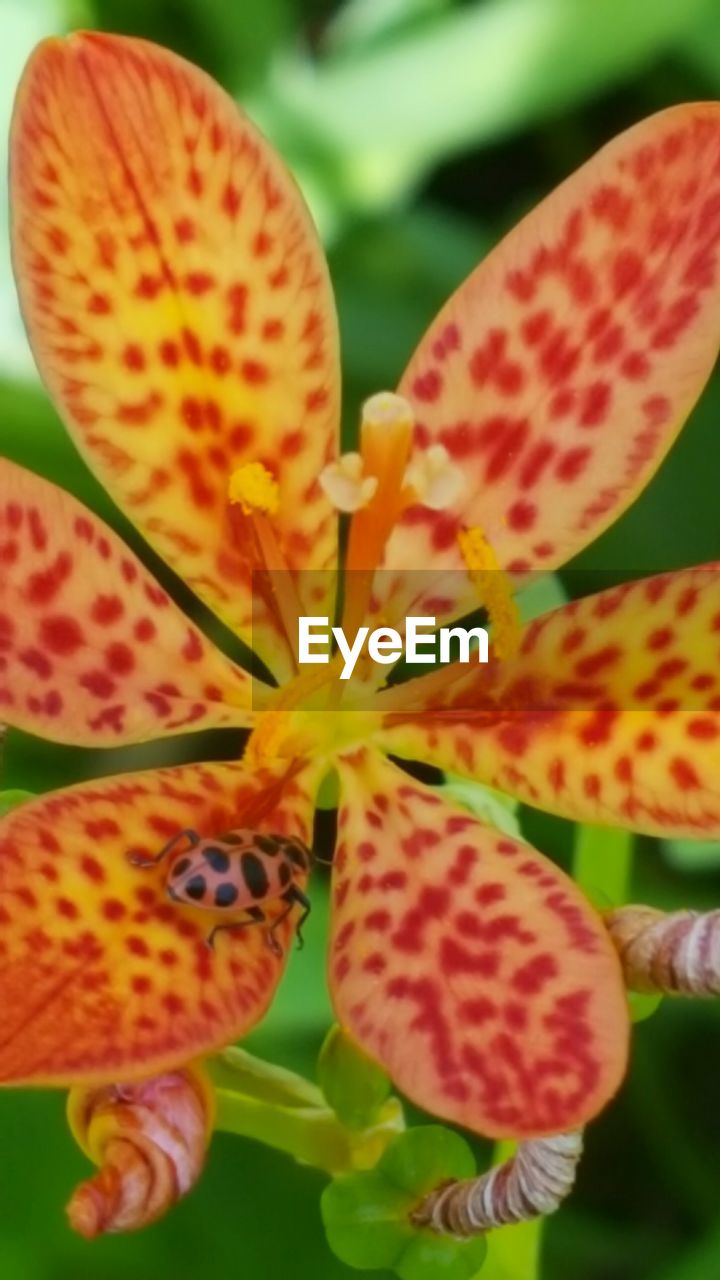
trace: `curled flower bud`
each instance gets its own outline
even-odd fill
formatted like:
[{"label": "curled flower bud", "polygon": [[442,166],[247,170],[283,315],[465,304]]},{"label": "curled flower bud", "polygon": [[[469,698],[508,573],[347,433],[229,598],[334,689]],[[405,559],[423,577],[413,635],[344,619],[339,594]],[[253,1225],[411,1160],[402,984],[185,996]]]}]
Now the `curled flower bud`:
[{"label": "curled flower bud", "polygon": [[430,1193],[413,1211],[412,1220],[417,1225],[430,1227],[438,1233],[458,1238],[466,1238],[500,1226],[514,1224],[554,1212],[569,1193],[575,1181],[576,1167],[582,1153],[582,1132],[576,1131],[521,1143],[512,1157],[476,1178],[450,1182]]},{"label": "curled flower bud", "polygon": [[71,1227],[89,1240],[101,1234],[135,1230],[154,1222],[193,1187],[202,1169],[214,1115],[213,1095],[206,1075],[195,1067],[132,1083],[91,1088],[77,1087],[69,1093],[68,1116],[72,1132],[85,1153],[99,1166],[99,1172],[76,1189],[66,1209]]},{"label": "curled flower bud", "polygon": [[611,938],[618,952],[627,986],[637,992],[707,996],[720,995],[720,910],[702,912],[683,910],[667,913],[643,905],[628,905],[609,913],[605,920]]}]

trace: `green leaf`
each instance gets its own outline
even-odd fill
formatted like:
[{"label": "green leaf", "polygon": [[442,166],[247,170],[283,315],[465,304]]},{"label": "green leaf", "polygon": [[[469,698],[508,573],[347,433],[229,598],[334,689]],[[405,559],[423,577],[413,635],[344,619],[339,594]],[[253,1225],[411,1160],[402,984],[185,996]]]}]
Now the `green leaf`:
[{"label": "green leaf", "polygon": [[720,841],[684,839],[662,841],[662,850],[669,864],[682,871],[699,872],[713,870],[720,866]]},{"label": "green leaf", "polygon": [[0,816],[4,816],[8,812],[29,800],[34,798],[34,793],[32,792],[19,789],[9,789],[0,792]]},{"label": "green leaf", "polygon": [[407,1217],[412,1202],[405,1192],[394,1186],[378,1170],[367,1173],[350,1175],[337,1179],[325,1189],[321,1202],[322,1215],[329,1244],[336,1256],[349,1265],[361,1269],[394,1268],[414,1230]]},{"label": "green leaf", "polygon": [[628,992],[628,1003],[631,1020],[634,1024],[645,1021],[657,1011],[663,1002],[663,993],[652,993]]},{"label": "green leaf", "polygon": [[456,1133],[441,1126],[421,1126],[402,1134],[393,1141],[372,1171],[337,1178],[323,1193],[321,1208],[328,1240],[335,1254],[348,1265],[361,1269],[392,1268],[402,1280],[432,1280],[436,1275],[451,1280],[467,1280],[477,1272],[485,1257],[485,1240],[479,1237],[466,1242],[440,1238],[425,1228],[418,1228],[411,1222],[411,1212],[420,1199],[434,1188],[450,1179],[472,1177],[475,1172],[475,1161],[469,1145]]},{"label": "green leaf", "polygon": [[468,1143],[454,1131],[439,1125],[427,1125],[411,1129],[399,1137],[387,1150],[379,1163],[378,1168],[390,1184],[409,1193],[414,1201],[426,1194],[440,1183],[449,1179],[473,1177],[476,1171],[475,1159]]},{"label": "green leaf", "polygon": [[446,1280],[469,1280],[481,1268],[487,1253],[487,1243],[484,1235],[462,1242],[433,1235],[428,1232],[417,1232],[406,1244],[401,1257],[394,1268],[402,1280],[435,1280],[440,1277]]},{"label": "green leaf", "polygon": [[275,70],[258,110],[282,113],[336,154],[349,204],[375,209],[396,201],[438,161],[467,146],[489,142],[549,118],[633,75],[660,55],[712,9],[713,0],[667,0],[630,4],[625,0],[584,4],[574,0],[487,0],[482,4],[464,5],[357,52],[328,58],[309,73],[306,58],[290,54]]},{"label": "green leaf", "polygon": [[518,838],[522,839],[519,821],[516,812],[518,805],[513,798],[482,784],[470,781],[448,774],[447,781],[442,788],[442,794],[448,800],[457,804],[506,834]]},{"label": "green leaf", "polygon": [[322,1047],[318,1061],[318,1079],[324,1096],[343,1124],[349,1129],[360,1130],[372,1125],[391,1090],[391,1081],[386,1074],[337,1024],[329,1032]]},{"label": "green leaf", "polygon": [[334,54],[346,52],[353,53],[376,46],[380,46],[390,37],[405,34],[439,12],[449,7],[451,0],[349,0],[331,21],[325,33],[324,47]]}]

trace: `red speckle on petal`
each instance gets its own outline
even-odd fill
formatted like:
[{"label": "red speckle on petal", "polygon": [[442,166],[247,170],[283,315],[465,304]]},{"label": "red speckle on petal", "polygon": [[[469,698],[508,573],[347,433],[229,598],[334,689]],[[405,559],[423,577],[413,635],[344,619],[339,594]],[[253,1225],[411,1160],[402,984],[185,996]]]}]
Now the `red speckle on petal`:
[{"label": "red speckle on petal", "polygon": [[75,619],[65,614],[43,618],[40,625],[40,637],[45,648],[51,652],[60,655],[69,655],[75,653],[84,643],[83,631]]},{"label": "red speckle on petal", "polygon": [[523,500],[517,500],[509,510],[507,515],[507,519],[509,527],[517,531],[526,531],[533,527],[537,517],[537,509],[534,503]]},{"label": "red speckle on petal", "polygon": [[681,757],[675,757],[670,764],[670,773],[673,780],[681,791],[686,791],[700,788],[700,780],[694,766],[687,760]]},{"label": "red speckle on petal", "polygon": [[116,642],[108,646],[105,654],[108,669],[116,675],[127,675],[135,668],[135,658],[129,646],[121,642]]}]

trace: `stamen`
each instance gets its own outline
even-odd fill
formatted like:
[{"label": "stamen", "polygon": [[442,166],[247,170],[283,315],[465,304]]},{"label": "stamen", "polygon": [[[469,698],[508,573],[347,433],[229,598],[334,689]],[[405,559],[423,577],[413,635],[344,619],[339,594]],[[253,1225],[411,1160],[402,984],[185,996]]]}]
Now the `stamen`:
[{"label": "stamen", "polygon": [[275,516],[279,506],[279,488],[276,480],[261,462],[250,462],[235,470],[231,475],[228,486],[228,497],[231,504],[240,503],[245,514],[261,511]]},{"label": "stamen", "polygon": [[365,475],[363,459],[359,453],[352,452],[344,455],[336,462],[329,464],[319,477],[320,486],[336,509],[345,513],[353,513],[365,507],[375,494],[378,486],[378,477]]},{"label": "stamen", "polygon": [[499,565],[495,553],[479,526],[458,532],[458,543],[472,581],[488,614],[493,630],[493,643],[496,656],[500,659],[508,659],[516,655],[520,646],[522,627],[519,612],[513,596],[510,581]]},{"label": "stamen", "polygon": [[404,482],[406,487],[412,491],[415,502],[434,510],[443,510],[457,503],[466,486],[466,480],[461,469],[451,462],[447,451],[444,446],[438,444],[432,446],[424,452],[415,454],[405,471]]},{"label": "stamen", "polygon": [[297,620],[302,611],[293,579],[285,557],[279,544],[274,524],[269,517],[277,515],[280,504],[279,484],[266,467],[260,462],[250,462],[232,472],[228,484],[227,494],[231,512],[231,519],[239,545],[247,554],[251,569],[263,576],[257,586],[258,592],[284,632],[297,668]]}]

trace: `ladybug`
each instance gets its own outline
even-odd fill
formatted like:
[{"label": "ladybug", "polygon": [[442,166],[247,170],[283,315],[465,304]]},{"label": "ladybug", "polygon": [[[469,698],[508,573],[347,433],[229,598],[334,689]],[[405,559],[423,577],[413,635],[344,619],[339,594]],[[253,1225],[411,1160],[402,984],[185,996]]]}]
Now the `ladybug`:
[{"label": "ladybug", "polygon": [[310,901],[295,882],[297,876],[310,870],[311,851],[296,837],[239,828],[215,837],[204,838],[191,828],[179,831],[155,856],[129,852],[127,856],[132,865],[140,867],[156,866],[170,855],[166,878],[166,890],[172,901],[224,916],[240,914],[245,917],[216,925],[208,935],[207,942],[212,947],[217,932],[255,923],[264,923],[268,917],[260,903],[281,902],[286,904],[267,931],[269,947],[277,954],[283,954],[275,936],[277,929],[297,903],[302,909],[297,928],[299,946],[303,943],[301,929],[310,912]]}]

